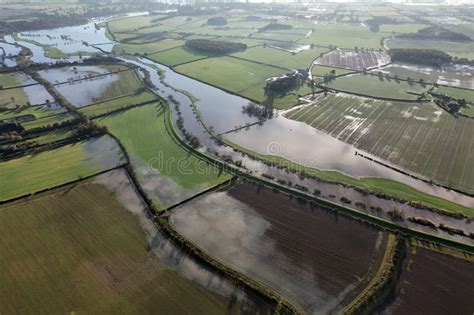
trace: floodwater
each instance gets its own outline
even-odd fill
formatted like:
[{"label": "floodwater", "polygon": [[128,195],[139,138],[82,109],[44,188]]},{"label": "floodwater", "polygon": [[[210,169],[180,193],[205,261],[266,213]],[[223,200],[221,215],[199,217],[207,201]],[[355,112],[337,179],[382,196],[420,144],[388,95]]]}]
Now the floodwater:
[{"label": "floodwater", "polygon": [[[119,79],[119,74],[110,74],[93,78],[82,79],[90,74],[93,75],[97,75],[107,73],[108,71],[97,66],[78,66],[75,71],[73,67],[68,67],[45,70],[39,72],[41,76],[53,84],[57,90],[59,92],[76,107],[86,106],[99,100],[102,94],[111,84]],[[73,80],[80,80],[78,81],[71,81]]]},{"label": "floodwater", "polygon": [[109,136],[103,136],[98,138],[93,138],[87,141],[84,146],[85,150],[88,154],[88,161],[89,163],[102,169],[112,168],[126,162],[125,157],[117,144],[114,139]]},{"label": "floodwater", "polygon": [[184,252],[163,236],[152,221],[149,210],[144,202],[134,188],[130,179],[123,169],[118,169],[96,177],[94,181],[105,186],[116,194],[117,197],[124,207],[136,216],[143,231],[150,245],[152,251],[159,259],[162,264],[168,268],[175,270],[182,276],[199,284],[205,288],[220,295],[233,299],[240,304],[241,311],[246,312],[254,312],[258,309],[264,313],[269,312],[264,303],[264,302],[248,295],[228,281],[211,271],[191,258]]},{"label": "floodwater", "polygon": [[[309,213],[302,206],[295,211],[296,203],[278,199],[290,214],[291,219],[269,211],[260,205],[254,205],[235,198],[227,192],[215,192],[199,198],[173,211],[172,222],[180,232],[219,259],[248,275],[266,283],[297,303],[308,313],[323,314],[335,308],[345,296],[355,288],[357,283],[356,275],[366,273],[370,265],[371,255],[375,257],[380,249],[376,247],[382,242],[383,232],[370,230],[356,222],[341,218],[334,220],[334,216],[317,209]],[[351,264],[350,260],[359,258],[346,256],[350,251],[343,250],[333,255],[331,247],[341,241],[354,246],[356,252],[367,254],[357,266],[349,271],[344,264]],[[325,241],[320,237],[327,232],[322,228],[312,231],[319,223],[325,223],[327,228],[336,233],[365,229],[364,235],[348,241],[343,234],[339,241],[329,232]],[[266,199],[262,203],[272,202],[259,193],[253,192]],[[298,233],[293,234],[294,229],[299,229]],[[301,222],[302,217],[307,223]],[[315,236],[318,240],[310,239]]]}]

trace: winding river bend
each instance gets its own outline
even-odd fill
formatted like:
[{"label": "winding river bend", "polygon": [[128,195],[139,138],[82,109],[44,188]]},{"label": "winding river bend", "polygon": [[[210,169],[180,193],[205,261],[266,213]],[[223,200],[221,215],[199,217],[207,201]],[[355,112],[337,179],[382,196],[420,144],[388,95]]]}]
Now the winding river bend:
[{"label": "winding river bend", "polygon": [[[322,183],[309,179],[302,179],[295,175],[250,159],[226,146],[217,146],[195,115],[189,95],[192,95],[203,123],[207,126],[212,126],[216,133],[224,133],[238,126],[256,123],[258,119],[249,117],[242,113],[242,107],[248,103],[247,99],[230,94],[211,86],[179,74],[165,66],[145,58],[130,58],[120,57],[125,61],[148,70],[159,94],[166,98],[171,95],[181,104],[180,108],[185,124],[185,128],[199,138],[204,151],[230,156],[235,160],[240,160],[246,168],[257,174],[269,173],[279,179],[289,180],[293,183],[305,186],[311,191],[315,189],[321,191],[321,197],[338,203],[340,196],[362,201],[368,205],[385,209],[397,208],[403,211],[405,215],[426,218],[437,224],[444,223],[449,226],[463,230],[467,235],[474,232],[474,225],[468,220],[451,218],[394,201],[382,199],[370,195],[366,196],[354,189],[338,185]],[[356,149],[352,146],[345,143],[302,123],[290,120],[277,114],[275,118],[267,121],[261,125],[257,124],[238,132],[231,132],[224,135],[225,138],[243,147],[265,154],[273,153],[300,164],[325,170],[334,170],[357,178],[364,177],[383,177],[404,183],[420,191],[443,198],[473,208],[474,199],[459,193],[426,183],[355,155]],[[86,37],[92,43],[100,43],[104,30],[99,32],[88,24],[74,28],[81,35],[76,38],[71,33],[68,40],[74,42],[77,54],[85,47],[80,40]],[[398,224],[419,230],[474,245],[473,239],[449,234],[440,230],[435,230],[407,221]],[[17,44],[28,46],[33,52],[32,60],[40,62],[53,62],[51,58],[46,58],[42,47],[21,41]],[[357,209],[371,215],[375,215],[388,220],[386,212],[374,213],[367,209]],[[46,30],[54,38],[59,38],[64,29]],[[73,53],[72,47],[67,46],[65,53]],[[76,61],[78,56],[69,56],[67,60]],[[174,107],[172,108],[175,121],[177,117]],[[62,50],[64,45],[57,44],[57,48]],[[364,155],[380,160],[365,152]],[[14,42],[14,38],[8,37],[9,42]]]}]

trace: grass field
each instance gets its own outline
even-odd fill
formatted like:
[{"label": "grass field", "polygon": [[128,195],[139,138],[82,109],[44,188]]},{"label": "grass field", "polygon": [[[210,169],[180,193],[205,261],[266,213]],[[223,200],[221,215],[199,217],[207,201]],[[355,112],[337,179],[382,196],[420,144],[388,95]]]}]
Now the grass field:
[{"label": "grass field", "polygon": [[390,48],[412,48],[416,49],[422,47],[425,49],[435,49],[443,51],[453,56],[458,56],[456,57],[463,58],[474,59],[474,42],[454,42],[446,41],[424,40],[402,39],[395,38],[387,41],[387,46]]},{"label": "grass field", "polygon": [[56,109],[49,109],[43,106],[30,106],[28,107],[21,107],[17,109],[11,109],[0,111],[0,120],[11,119],[19,116],[28,115],[34,115],[36,119],[43,118],[43,117],[64,112],[66,110],[62,108]]},{"label": "grass field", "polygon": [[230,306],[229,300],[207,290],[170,269],[156,256],[151,252],[147,237],[132,209],[126,209],[131,205],[121,203],[112,190],[94,181],[89,181],[28,200],[0,207],[1,268],[0,309],[6,313],[14,313],[20,310],[26,313],[47,313],[51,314],[72,313],[153,313],[170,314],[183,313],[224,314]]},{"label": "grass field", "polygon": [[183,47],[178,47],[173,49],[160,52],[149,55],[148,57],[153,60],[168,66],[174,66],[180,64],[194,61],[200,59],[206,58],[209,56],[190,51]]},{"label": "grass field", "polygon": [[459,99],[464,99],[469,103],[473,105],[474,105],[474,90],[459,89],[447,87],[438,87],[440,88],[435,88],[433,92],[445,94],[454,98]]},{"label": "grass field", "polygon": [[13,88],[15,89],[1,90],[0,91],[0,108],[15,108],[18,106],[22,106],[26,105],[29,100],[29,99],[23,88]]},{"label": "grass field", "polygon": [[134,168],[143,187],[159,207],[165,207],[183,200],[199,191],[228,179],[228,175],[189,154],[189,152],[175,142],[168,132],[166,121],[168,113],[158,103],[135,108],[119,114],[98,119],[98,123],[107,127],[116,136],[121,140],[130,156]]},{"label": "grass field", "polygon": [[251,87],[262,83],[268,78],[274,76],[279,76],[287,72],[285,70],[238,59],[229,57],[221,57],[217,58],[211,58],[204,60],[190,63],[176,67],[175,70],[183,74],[196,78],[205,82],[238,94],[242,91]]},{"label": "grass field", "polygon": [[295,54],[285,51],[268,47],[259,46],[257,47],[250,48],[243,52],[232,54],[234,56],[252,61],[268,64],[273,66],[285,68],[290,70],[295,69],[308,69],[311,65],[314,59],[320,56],[320,54],[328,51],[328,49],[320,48],[308,49]]},{"label": "grass field", "polygon": [[55,124],[59,124],[66,121],[74,119],[74,115],[71,114],[67,112],[65,113],[55,114],[30,121],[22,123],[20,124],[27,130],[28,130],[40,127],[50,127],[54,125]]},{"label": "grass field", "polygon": [[[0,86],[3,88],[1,89],[9,87],[18,86],[22,85],[22,80],[20,76],[17,73],[13,72],[11,73],[4,73],[0,74]],[[1,90],[0,88],[0,93],[2,93]]]},{"label": "grass field", "polygon": [[160,17],[152,14],[148,16],[140,16],[128,17],[114,20],[107,22],[109,30],[113,33],[120,32],[131,32],[139,30],[141,28],[148,27],[152,25],[152,20]]},{"label": "grass field", "polygon": [[310,37],[299,40],[300,43],[316,44],[323,45],[334,45],[340,48],[349,48],[360,47],[377,49],[381,48],[380,41],[381,38],[387,35],[382,33],[374,33],[369,31],[368,29],[361,26],[349,26],[330,24],[326,25],[322,24],[316,24],[313,26],[314,30]]},{"label": "grass field", "polygon": [[433,179],[446,185],[463,189],[469,191],[474,192],[474,168],[470,167],[474,149],[472,138],[474,131],[474,125],[471,120],[461,117],[457,119],[430,103],[418,104],[394,103],[382,101],[366,100],[354,97],[330,96],[323,99],[313,106],[309,106],[289,113],[288,118],[304,122],[360,149],[366,151],[404,168]]},{"label": "grass field", "polygon": [[350,75],[338,78],[332,82],[325,85],[329,87],[347,92],[357,93],[376,97],[380,97],[404,100],[415,100],[419,97],[417,95],[409,94],[406,92],[418,93],[420,94],[428,90],[427,86],[424,87],[417,83],[409,84],[405,81],[400,81],[398,82],[392,79],[383,78],[382,80],[377,76],[358,74]]},{"label": "grass field", "polygon": [[151,54],[165,50],[181,46],[185,43],[181,40],[173,40],[162,40],[154,42],[142,44],[118,44],[113,46],[113,52],[119,53],[136,54]]},{"label": "grass field", "polygon": [[43,152],[0,163],[0,200],[5,200],[27,194],[32,193],[76,180],[79,178],[91,175],[106,169],[112,168],[122,162],[121,153],[118,153],[114,143],[111,139],[107,137],[102,138],[65,146],[57,149]]},{"label": "grass field", "polygon": [[319,65],[315,65],[312,69],[312,75],[317,76],[325,76],[323,75],[328,74],[333,70],[334,70],[336,75],[340,75],[352,72],[352,70],[348,70],[337,68],[330,67]]},{"label": "grass field", "polygon": [[154,100],[157,96],[152,93],[147,91],[139,94],[135,94],[127,96],[121,97],[98,103],[83,107],[78,110],[90,117],[98,116],[118,109],[127,107],[133,105]]}]

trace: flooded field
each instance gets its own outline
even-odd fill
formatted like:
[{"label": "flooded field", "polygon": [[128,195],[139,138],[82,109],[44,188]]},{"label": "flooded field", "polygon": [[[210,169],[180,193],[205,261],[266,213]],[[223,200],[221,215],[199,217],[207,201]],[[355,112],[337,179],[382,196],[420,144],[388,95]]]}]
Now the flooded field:
[{"label": "flooded field", "polygon": [[385,52],[373,51],[363,51],[341,50],[340,49],[333,52],[326,54],[321,58],[317,60],[317,64],[328,66],[332,66],[353,69],[359,70],[366,69],[386,64],[390,62],[390,58]]},{"label": "flooded field", "polygon": [[386,314],[401,314],[414,313],[445,314],[449,313],[462,314],[470,314],[474,308],[474,301],[471,296],[474,296],[474,289],[472,285],[474,282],[474,264],[469,261],[421,248],[412,248],[405,259],[404,268],[397,283],[397,296],[395,300],[383,313]]},{"label": "flooded field", "polygon": [[471,136],[474,132],[474,124],[472,120],[461,117],[455,118],[433,103],[414,104],[379,101],[338,94],[323,98],[312,105],[287,113],[285,117],[305,123],[359,149],[370,153],[384,160],[452,187],[456,187],[469,192],[474,192],[474,168],[468,166],[473,162],[468,158],[474,154]]},{"label": "flooded field", "polygon": [[188,257],[185,253],[162,237],[148,215],[146,206],[132,186],[129,179],[123,170],[116,170],[77,184],[36,196],[26,200],[1,206],[0,213],[2,245],[0,303],[1,310],[12,314],[20,308],[25,312],[56,313],[78,312],[91,313],[111,312],[116,313],[151,313],[170,314],[183,313],[222,314],[228,312],[232,314],[253,313],[270,314],[272,310],[263,301],[248,295]]},{"label": "flooded field", "polygon": [[249,184],[241,184],[224,191],[208,194],[176,209],[172,215],[172,222],[178,230],[212,255],[245,273],[267,283],[298,304],[309,313],[324,313],[334,309],[348,294],[352,294],[358,290],[358,285],[376,265],[379,257],[383,255],[386,236],[384,232],[322,210],[303,205],[283,194],[276,194],[268,189]]}]

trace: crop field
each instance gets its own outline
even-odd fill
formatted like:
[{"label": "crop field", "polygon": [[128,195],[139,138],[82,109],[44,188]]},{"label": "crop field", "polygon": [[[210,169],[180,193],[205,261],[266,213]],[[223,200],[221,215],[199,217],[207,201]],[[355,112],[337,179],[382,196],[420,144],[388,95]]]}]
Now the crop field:
[{"label": "crop field", "polygon": [[328,49],[320,48],[308,49],[298,53],[292,53],[282,50],[276,49],[269,47],[258,46],[256,47],[250,48],[243,52],[233,54],[233,56],[244,59],[283,68],[290,70],[295,69],[309,69],[314,60],[323,53],[328,51]]},{"label": "crop field", "polygon": [[398,38],[387,41],[387,46],[390,48],[414,48],[414,49],[422,47],[425,49],[435,49],[443,51],[447,53],[452,56],[463,58],[474,59],[474,42],[460,42],[425,40],[421,40],[405,39]]},{"label": "crop field", "polygon": [[163,51],[149,55],[148,58],[168,66],[173,66],[194,61],[200,59],[204,59],[208,57],[207,55],[197,53],[189,50],[183,47],[179,47]]},{"label": "crop field", "polygon": [[308,313],[326,313],[334,309],[348,295],[354,294],[360,289],[358,285],[370,277],[372,269],[377,269],[377,261],[383,256],[387,234],[379,230],[367,228],[364,224],[342,217],[337,218],[332,214],[318,208],[310,208],[283,194],[274,193],[270,189],[247,183],[232,186],[228,191],[215,192],[199,198],[175,210],[172,216],[172,222],[179,231],[217,258],[245,273],[273,287],[297,303]]},{"label": "crop field", "polygon": [[167,39],[154,42],[142,44],[122,44],[114,45],[113,51],[117,53],[138,54],[145,54],[149,55],[155,53],[165,50],[175,48],[183,45],[184,41],[180,40]]},{"label": "crop field", "polygon": [[456,87],[461,87],[474,89],[474,79],[470,73],[470,69],[457,68],[447,67],[441,71],[440,70],[428,67],[421,67],[405,64],[394,64],[376,71],[382,71],[383,73],[387,73],[393,76],[397,76],[401,78],[410,78],[416,80],[422,79],[426,82],[453,86]]},{"label": "crop field", "polygon": [[428,86],[415,83],[410,84],[405,81],[399,81],[383,77],[383,78],[373,75],[355,74],[337,78],[333,82],[325,84],[329,88],[334,88],[334,89],[351,93],[356,93],[376,97],[388,98],[398,100],[415,100],[419,98],[419,94],[425,93],[428,89]]},{"label": "crop field", "polygon": [[469,314],[474,308],[474,300],[471,298],[474,294],[474,288],[471,283],[474,283],[474,264],[469,261],[421,248],[415,248],[410,251],[405,259],[405,265],[397,285],[397,296],[395,300],[386,310],[387,314],[425,313],[429,314],[444,313]]},{"label": "crop field", "polygon": [[197,61],[176,67],[175,70],[188,76],[196,77],[205,82],[238,94],[242,91],[259,84],[263,83],[268,77],[275,76],[279,76],[287,72],[285,70],[252,62],[229,57],[221,57],[217,58],[211,58],[201,61]]},{"label": "crop field", "polygon": [[426,176],[449,186],[460,188],[470,192],[474,191],[474,168],[470,167],[472,157],[474,153],[472,138],[474,127],[472,120],[460,117],[456,118],[430,103],[415,104],[397,103],[378,101],[337,95],[326,97],[312,106],[305,107],[287,114],[288,118],[304,122],[362,150],[369,152],[385,160],[419,174]]},{"label": "crop field", "polygon": [[159,103],[131,109],[125,112],[99,119],[98,123],[105,126],[122,142],[130,156],[131,162],[135,169],[138,177],[145,190],[159,207],[166,207],[181,201],[206,188],[227,180],[229,176],[195,157],[177,143],[170,135],[165,121],[168,114]]},{"label": "crop field", "polygon": [[83,142],[77,143],[52,150],[30,155],[0,163],[0,201],[6,200],[60,185],[112,168],[123,162],[123,158],[121,153],[111,138],[107,137],[102,137]]},{"label": "crop field", "polygon": [[389,63],[390,59],[388,55],[384,52],[372,51],[358,51],[338,50],[325,55],[316,62],[321,65],[330,66],[360,70],[370,68],[384,64]]},{"label": "crop field", "polygon": [[141,207],[133,188],[123,188],[129,185],[128,181],[116,183],[122,186],[120,193],[127,193],[127,203],[108,187],[92,179],[73,186],[58,190],[24,201],[6,205],[0,207],[0,230],[2,257],[0,264],[1,271],[0,308],[3,312],[14,313],[19,309],[27,313],[163,313],[167,314],[182,313],[223,314],[230,308],[238,313],[240,304],[232,306],[229,299],[208,290],[171,269],[150,251],[149,236],[143,229],[135,212]]},{"label": "crop field", "polygon": [[332,45],[341,48],[345,48],[352,49],[356,47],[362,48],[377,49],[381,48],[380,41],[382,37],[387,35],[382,33],[375,33],[368,30],[368,29],[361,26],[342,25],[330,24],[326,25],[322,24],[313,24],[313,31],[309,37],[303,38],[297,42],[303,43],[323,45],[327,46]]},{"label": "crop field", "polygon": [[93,117],[111,112],[118,109],[125,108],[129,106],[152,101],[156,99],[156,95],[152,93],[147,91],[142,93],[125,96],[116,98],[106,101],[86,106],[80,108],[79,111],[85,114],[90,117]]}]

